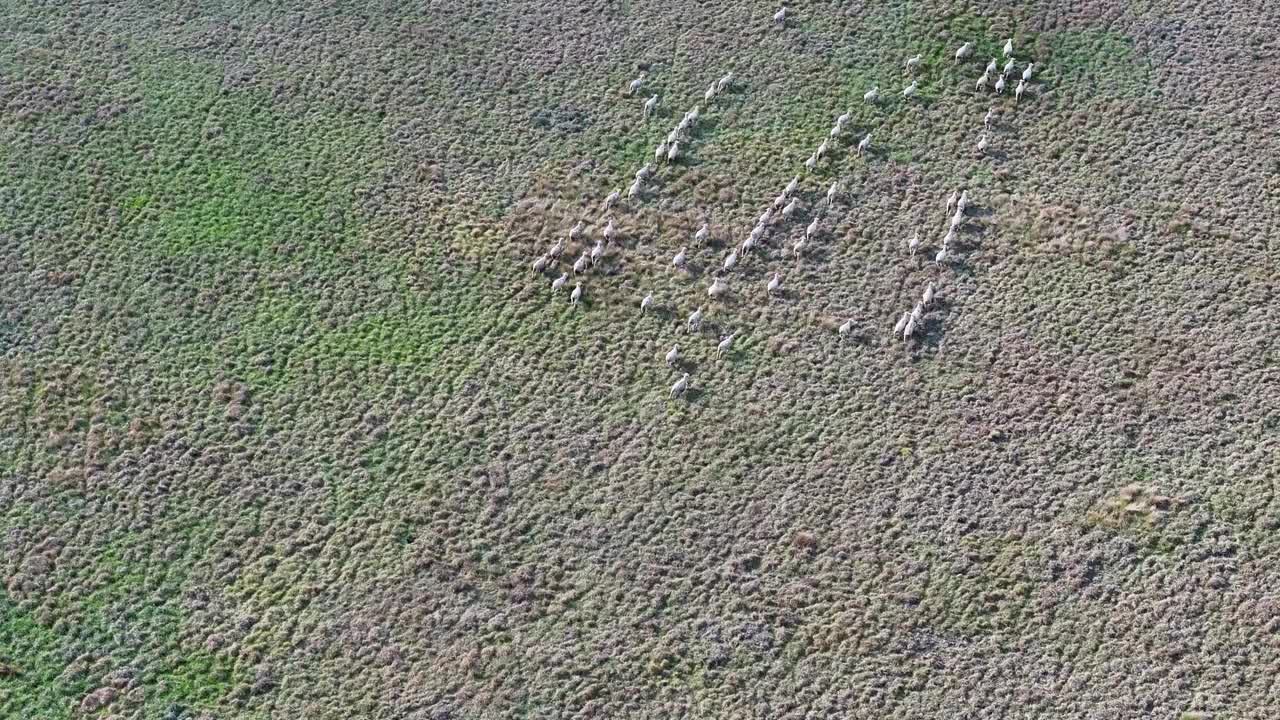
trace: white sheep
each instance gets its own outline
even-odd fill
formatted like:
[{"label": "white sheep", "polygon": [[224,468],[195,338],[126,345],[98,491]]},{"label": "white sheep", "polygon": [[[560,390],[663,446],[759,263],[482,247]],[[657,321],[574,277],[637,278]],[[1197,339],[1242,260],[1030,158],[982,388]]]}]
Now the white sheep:
[{"label": "white sheep", "polygon": [[582,296],[582,287],[580,283],[576,283],[574,288],[570,296],[570,305],[576,306],[579,302]]},{"label": "white sheep", "polygon": [[940,267],[947,259],[947,248],[944,246],[939,250],[935,256],[935,265]]},{"label": "white sheep", "polygon": [[651,178],[654,174],[654,167],[650,164],[646,164],[636,171],[635,176],[635,180],[643,182]]},{"label": "white sheep", "polygon": [[966,190],[962,190],[956,204],[957,211],[962,214],[966,212],[970,204],[969,198],[967,194],[967,188]]},{"label": "white sheep", "polygon": [[766,289],[766,295],[771,296],[778,292],[781,288],[781,277],[779,273],[775,272],[770,280],[768,281]]},{"label": "white sheep", "polygon": [[787,11],[785,6],[782,6],[773,16],[773,22],[780,26],[785,26]]},{"label": "white sheep", "polygon": [[973,53],[973,44],[970,42],[966,42],[955,52],[955,63],[958,64],[964,60],[968,59]]},{"label": "white sheep", "polygon": [[990,81],[990,77],[988,73],[984,72],[978,79],[975,84],[975,91],[981,91],[986,89]]},{"label": "white sheep", "polygon": [[574,263],[572,267],[574,275],[577,275],[585,272],[590,262],[590,257],[588,251],[584,250],[582,254]]},{"label": "white sheep", "polygon": [[842,340],[851,334],[853,326],[853,319],[849,319],[839,326],[837,330],[839,338]]},{"label": "white sheep", "polygon": [[997,72],[999,68],[997,58],[992,57],[985,69],[985,73],[989,74]]},{"label": "white sheep", "polygon": [[829,138],[834,139],[839,137],[843,131],[843,127],[838,124],[833,126],[829,132]]},{"label": "white sheep", "polygon": [[948,214],[952,213],[957,205],[960,191],[954,189],[947,199],[946,204],[946,211]]},{"label": "white sheep", "polygon": [[915,96],[918,90],[918,81],[913,80],[902,92],[902,96],[909,99]]},{"label": "white sheep", "polygon": [[1014,70],[1016,66],[1016,62],[1014,58],[1010,57],[1002,69],[1002,75],[1007,76]]},{"label": "white sheep", "polygon": [[655,160],[659,162],[659,163],[666,158],[668,148],[666,141],[661,141],[656,147],[654,153]]},{"label": "white sheep", "polygon": [[736,332],[723,338],[719,343],[717,347],[717,358],[723,357],[731,348],[733,340],[736,335]]},{"label": "white sheep", "polygon": [[759,242],[763,237],[766,231],[765,225],[756,225],[751,232],[749,238],[752,242]]},{"label": "white sheep", "polygon": [[949,229],[942,241],[942,249],[949,249],[950,244],[956,240],[957,236],[956,231],[954,228]]},{"label": "white sheep", "polygon": [[694,238],[695,243],[700,245],[705,243],[709,237],[709,224],[705,223],[696,231]]},{"label": "white sheep", "polygon": [[848,110],[837,117],[836,122],[836,127],[843,129],[844,126],[851,120],[851,114]]},{"label": "white sheep", "polygon": [[739,257],[736,250],[732,250],[726,257],[723,263],[723,268],[725,272],[731,272],[738,262]]},{"label": "white sheep", "polygon": [[1027,81],[1025,80],[1020,80],[1018,85],[1015,90],[1015,100],[1019,102],[1026,89],[1027,85]]},{"label": "white sheep", "polygon": [[680,251],[673,257],[672,264],[675,268],[684,269],[687,261],[687,247],[682,247]]},{"label": "white sheep", "polygon": [[917,322],[915,317],[909,313],[907,322],[903,332],[903,340],[906,341],[913,335],[914,335],[917,327]]},{"label": "white sheep", "polygon": [[958,206],[956,211],[953,215],[950,222],[950,227],[953,229],[960,227],[965,221],[966,217],[963,211],[961,211]]},{"label": "white sheep", "polygon": [[552,281],[552,285],[551,286],[553,294],[558,293],[567,282],[569,274],[566,272]]},{"label": "white sheep", "polygon": [[680,354],[678,344],[672,347],[665,355],[665,361],[667,366],[672,366],[679,360]]},{"label": "white sheep", "polygon": [[754,236],[750,236],[741,243],[740,255],[747,256],[753,248],[756,242]]},{"label": "white sheep", "polygon": [[857,150],[859,154],[864,154],[870,149],[873,134],[869,133],[858,143]]},{"label": "white sheep", "polygon": [[733,83],[734,75],[732,71],[731,71],[719,79],[716,84],[716,88],[717,94],[722,93],[730,89]]},{"label": "white sheep", "polygon": [[807,240],[804,238],[800,238],[793,244],[792,251],[795,258],[799,259],[807,246]]},{"label": "white sheep", "polygon": [[758,227],[767,226],[774,218],[774,207],[767,207],[758,219],[757,225]]},{"label": "white sheep", "polygon": [[805,239],[811,239],[818,234],[820,227],[818,217],[814,217],[805,229]]},{"label": "white sheep", "polygon": [[1013,43],[1013,38],[1008,38],[1003,48],[1003,53],[1005,57],[1009,57],[1013,54],[1014,50]]},{"label": "white sheep", "polygon": [[711,84],[704,94],[704,102],[711,103],[716,96],[718,84],[715,81]]},{"label": "white sheep", "polygon": [[785,187],[784,190],[783,195],[788,197],[796,192],[797,189],[800,182],[800,176],[796,174],[792,179]]},{"label": "white sheep", "polygon": [[543,253],[533,264],[533,270],[535,274],[539,274],[543,272],[549,264],[551,259],[549,255]]},{"label": "white sheep", "polygon": [[1032,79],[1034,64],[1034,62],[1029,62],[1027,66],[1024,70],[1022,74],[1022,79],[1025,81],[1029,81]]},{"label": "white sheep", "polygon": [[552,245],[547,254],[554,259],[559,258],[563,252],[565,244],[563,239],[558,239],[557,242]]},{"label": "white sheep", "polygon": [[818,159],[816,155],[812,155],[805,161],[804,166],[808,172],[816,172],[817,162],[818,164]]},{"label": "white sheep", "polygon": [[989,129],[994,122],[995,118],[994,106],[990,107],[984,117],[983,124],[984,129]]},{"label": "white sheep", "polygon": [[728,292],[728,285],[722,278],[714,278],[711,284],[708,288],[707,293],[709,298],[716,299],[722,296]]},{"label": "white sheep", "polygon": [[863,95],[864,102],[872,104],[876,103],[879,97],[878,86],[874,86]]},{"label": "white sheep", "polygon": [[910,73],[918,70],[922,62],[922,54],[918,54],[908,59],[905,64],[906,71]]},{"label": "white sheep", "polygon": [[893,333],[895,336],[903,332],[910,318],[910,312],[904,312],[904,313],[894,326]]},{"label": "white sheep", "polygon": [[597,241],[591,251],[590,258],[591,256],[591,263],[593,266],[597,265],[601,257],[603,256],[605,248],[603,240],[597,240]]},{"label": "white sheep", "polygon": [[570,239],[575,240],[581,238],[585,232],[585,223],[580,219],[571,229],[569,235]]},{"label": "white sheep", "polygon": [[911,319],[918,324],[920,323],[922,318],[923,312],[923,303],[917,303],[911,312]]},{"label": "white sheep", "polygon": [[922,296],[922,302],[925,307],[931,305],[935,297],[935,285],[931,280],[928,284]]},{"label": "white sheep", "polygon": [[918,230],[914,232],[912,237],[907,239],[906,243],[910,252],[910,257],[914,258],[921,244],[919,236],[919,232]]},{"label": "white sheep", "polygon": [[984,132],[980,137],[977,147],[979,154],[985,154],[989,147],[989,141],[986,133]]},{"label": "white sheep", "polygon": [[643,109],[643,117],[646,119],[650,118],[655,112],[659,101],[659,97],[656,93],[648,99],[644,104]]},{"label": "white sheep", "polygon": [[640,306],[640,312],[643,316],[649,308],[652,307],[655,301],[652,293],[648,293],[641,301]]},{"label": "white sheep", "polygon": [[826,194],[826,198],[828,206],[834,206],[835,201],[839,194],[840,190],[839,182],[837,181],[830,186]]},{"label": "white sheep", "polygon": [[603,211],[607,212],[617,205],[621,198],[622,193],[620,189],[614,189],[605,199],[603,206]]},{"label": "white sheep", "polygon": [[996,80],[995,89],[998,94],[1003,94],[1006,84],[1004,76],[1002,76]]},{"label": "white sheep", "polygon": [[815,152],[815,157],[822,159],[826,156],[829,150],[829,144],[827,140],[823,140],[820,144]]},{"label": "white sheep", "polygon": [[689,383],[689,373],[685,372],[682,376],[672,387],[670,393],[670,398],[674,399],[686,393]]},{"label": "white sheep", "polygon": [[679,142],[675,142],[670,145],[667,154],[667,158],[668,162],[675,162],[680,156],[681,152]]},{"label": "white sheep", "polygon": [[633,182],[628,189],[628,198],[633,200],[639,198],[642,193],[643,185],[642,181],[638,178],[633,181]]},{"label": "white sheep", "polygon": [[631,95],[635,95],[641,88],[645,80],[645,74],[641,72],[640,76],[633,80],[628,85],[628,93]]},{"label": "white sheep", "polygon": [[700,330],[703,317],[703,311],[702,307],[700,307],[690,315],[687,321],[687,327],[689,332],[696,332]]},{"label": "white sheep", "polygon": [[606,243],[611,242],[616,237],[617,231],[614,223],[613,218],[609,218],[605,227],[602,233],[603,238]]},{"label": "white sheep", "polygon": [[797,199],[793,199],[782,209],[782,216],[784,221],[789,221],[798,209]]}]

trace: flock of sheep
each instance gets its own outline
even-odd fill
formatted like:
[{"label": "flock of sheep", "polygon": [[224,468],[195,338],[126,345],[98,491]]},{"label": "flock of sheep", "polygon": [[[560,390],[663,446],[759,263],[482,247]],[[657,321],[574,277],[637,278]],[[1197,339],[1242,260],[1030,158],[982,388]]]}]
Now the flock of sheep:
[{"label": "flock of sheep", "polygon": [[[729,293],[727,278],[741,260],[767,240],[771,226],[789,223],[800,209],[797,196],[803,176],[795,175],[764,210],[747,237],[729,251],[722,263],[723,274],[714,277],[706,293],[713,300]],[[569,268],[551,281],[552,295],[562,293],[571,279],[589,272],[603,257],[607,247],[618,236],[611,212],[622,202],[623,192],[617,188],[604,199],[602,208],[606,221],[602,235],[588,249],[586,224],[580,220],[568,231],[568,241],[581,244],[582,251]],[[637,170],[626,194],[629,201],[641,201],[647,182],[654,178],[663,163],[675,163],[694,139],[702,108],[695,105],[655,148],[654,161]],[[939,269],[947,262],[956,233],[964,224],[971,199],[963,188],[952,193],[945,204],[951,223],[933,260]],[[938,291],[934,282],[930,282],[913,308],[903,313],[892,330],[906,342],[922,330],[924,314],[934,302]],[[1016,70],[1012,39],[1007,40],[1002,51],[1006,60],[1002,70],[993,56],[975,85],[980,92],[992,87],[998,95],[1005,93],[1007,77]],[[838,180],[825,193],[825,206],[819,205],[801,237],[792,244],[791,253],[798,260],[822,231],[823,213],[834,209],[841,192]],[[815,172],[834,144],[844,138],[851,114],[846,112],[836,118],[833,128],[804,163],[805,172]],[[563,237],[533,262],[534,271],[540,275],[559,262],[567,246]],[[735,80],[732,71],[710,84],[703,97],[709,109],[717,97],[731,89]],[[989,144],[987,136],[996,114],[993,106],[986,114],[978,144],[978,152],[985,154]],[[1022,98],[1033,75],[1034,63],[1027,63],[1014,94],[1016,101]],[[690,373],[684,372],[671,388],[669,395],[674,400],[689,391]],[[700,306],[687,317],[686,328],[693,334],[702,329],[704,308]],[[775,270],[765,286],[766,298],[775,296],[782,291],[782,275]],[[956,66],[968,61],[974,55],[973,43],[965,42],[954,54]],[[643,101],[642,114],[646,121],[655,115],[660,101],[656,94]],[[647,79],[643,73],[627,85],[627,95],[635,96],[643,89]],[[737,333],[731,333],[718,341],[717,358],[729,352]],[[908,75],[914,75],[923,67],[922,55],[909,57],[905,64]],[[695,245],[703,245],[711,236],[711,227],[705,223],[693,235]],[[583,297],[583,284],[576,280],[569,294],[569,304],[577,306]],[[684,246],[672,258],[673,267],[685,270],[689,246]],[[905,242],[912,258],[922,247],[918,231]],[[869,132],[855,145],[859,156],[871,150],[872,136]],[[681,356],[679,346],[674,344],[665,356],[666,365],[674,366]],[[901,93],[908,101],[918,93],[919,82],[913,78]],[[640,314],[646,314],[656,303],[651,292],[640,301]],[[862,96],[869,105],[879,102],[879,88],[874,86]],[[852,319],[837,327],[841,339],[852,333]],[[776,24],[785,25],[788,13],[784,6],[773,16]]]}]

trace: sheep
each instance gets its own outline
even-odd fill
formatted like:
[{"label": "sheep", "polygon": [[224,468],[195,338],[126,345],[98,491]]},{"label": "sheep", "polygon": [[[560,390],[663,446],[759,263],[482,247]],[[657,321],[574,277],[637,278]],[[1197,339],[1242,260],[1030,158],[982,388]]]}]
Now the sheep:
[{"label": "sheep", "polygon": [[985,73],[989,74],[997,72],[999,68],[997,58],[992,57],[985,69]]},{"label": "sheep", "polygon": [[988,73],[984,72],[978,79],[975,84],[975,90],[980,91],[985,90],[990,81],[990,77]]},{"label": "sheep", "polygon": [[931,305],[935,297],[935,285],[931,280],[928,284],[922,296],[922,302],[925,307]]},{"label": "sheep", "polygon": [[675,268],[684,269],[685,268],[687,259],[687,246],[681,248],[681,250],[673,257],[672,264]]},{"label": "sheep", "polygon": [[919,236],[919,232],[917,229],[911,238],[907,239],[906,243],[910,252],[910,257],[914,258],[921,244]]},{"label": "sheep", "polygon": [[752,236],[744,240],[741,245],[740,254],[746,256],[753,249],[756,242],[755,238]]},{"label": "sheep", "polygon": [[652,293],[648,293],[641,301],[640,306],[640,314],[644,315],[649,308],[652,307],[655,301]]},{"label": "sheep", "polygon": [[734,75],[732,71],[731,71],[719,79],[715,85],[717,94],[722,93],[730,89],[733,83]]},{"label": "sheep", "polygon": [[711,103],[717,94],[717,88],[718,84],[715,81],[711,84],[704,94],[704,102]]},{"label": "sheep", "polygon": [[857,150],[859,154],[866,154],[871,145],[872,135],[873,134],[869,133],[858,143]]},{"label": "sheep", "polygon": [[603,238],[606,243],[611,242],[616,237],[617,231],[613,220],[610,216],[602,233]]},{"label": "sheep", "polygon": [[539,274],[543,272],[549,264],[551,259],[549,255],[544,254],[533,262],[533,270],[535,274]]},{"label": "sheep", "polygon": [[696,244],[701,245],[705,243],[709,237],[709,224],[704,223],[694,235],[694,240]]},{"label": "sheep", "polygon": [[902,97],[910,99],[908,98],[914,97],[918,89],[918,81],[913,80],[902,92]]},{"label": "sheep", "polygon": [[788,200],[788,196],[785,194],[780,194],[775,197],[769,208],[775,210],[783,208]]},{"label": "sheep", "polygon": [[964,214],[969,206],[969,199],[967,194],[967,190],[962,190],[960,196],[957,201],[956,208],[959,213]]},{"label": "sheep", "polygon": [[923,303],[917,303],[911,312],[911,320],[917,323],[921,322],[923,311]]},{"label": "sheep", "polygon": [[944,246],[939,250],[935,256],[935,265],[940,267],[947,259],[947,248]]},{"label": "sheep", "polygon": [[878,86],[874,86],[863,95],[864,102],[871,104],[875,104],[879,97]]},{"label": "sheep", "polygon": [[563,252],[565,244],[563,239],[558,239],[556,243],[552,245],[552,246],[547,254],[550,258],[555,259],[559,258]]},{"label": "sheep", "polygon": [[950,223],[950,227],[953,229],[960,227],[964,222],[966,218],[965,214],[957,206],[957,210],[952,217]]},{"label": "sheep", "polygon": [[767,226],[774,218],[774,207],[767,207],[761,215],[758,220],[757,226]]},{"label": "sheep", "polygon": [[918,54],[910,58],[906,61],[905,65],[907,73],[912,73],[919,69],[922,62],[922,54]]},{"label": "sheep", "polygon": [[790,220],[797,210],[798,206],[796,199],[792,199],[782,210],[782,214],[784,221]]},{"label": "sheep", "polygon": [[816,172],[816,168],[818,161],[817,155],[812,155],[805,161],[804,166],[808,172]]},{"label": "sheep", "polygon": [[659,162],[659,163],[666,158],[668,148],[666,142],[662,140],[656,147],[654,153],[655,160]]},{"label": "sheep", "polygon": [[709,298],[716,299],[722,296],[728,292],[728,285],[722,278],[714,278],[711,285],[708,287],[707,294]]},{"label": "sheep", "polygon": [[957,205],[960,191],[958,190],[953,190],[946,202],[946,211],[948,214],[952,213]]},{"label": "sheep", "polygon": [[983,124],[984,129],[989,129],[993,123],[995,118],[994,106],[991,106],[984,117]]},{"label": "sheep", "polygon": [[597,241],[591,251],[590,257],[592,266],[598,265],[599,259],[603,256],[605,248],[603,240],[597,240]]},{"label": "sheep", "polygon": [[996,80],[995,89],[998,94],[1002,94],[1006,86],[1005,78],[1002,76]]},{"label": "sheep", "polygon": [[973,55],[973,44],[970,42],[966,42],[955,52],[955,63],[958,64]]},{"label": "sheep", "polygon": [[824,139],[820,144],[815,152],[815,157],[821,159],[825,157],[829,150],[829,143]]},{"label": "sheep", "polygon": [[717,347],[717,358],[723,357],[731,348],[733,340],[736,335],[736,332],[723,338],[719,343]]},{"label": "sheep", "polygon": [[585,223],[580,220],[571,228],[569,236],[572,241],[580,238],[585,234]]},{"label": "sheep", "polygon": [[826,194],[827,203],[829,207],[833,207],[836,199],[838,197],[840,190],[839,182],[837,181],[830,186]]},{"label": "sheep", "polygon": [[800,176],[796,175],[786,186],[784,189],[783,195],[788,197],[797,191],[800,180]]},{"label": "sheep", "polygon": [[772,296],[781,290],[781,278],[779,273],[775,272],[767,284],[766,291],[766,296]]},{"label": "sheep", "polygon": [[695,128],[700,119],[700,110],[699,106],[694,106],[691,110],[686,113],[684,117],[690,125],[690,126]]},{"label": "sheep", "polygon": [[915,334],[917,327],[917,321],[913,314],[909,313],[907,322],[903,332],[903,340],[907,342],[911,336]]},{"label": "sheep", "polygon": [[1023,95],[1026,89],[1027,85],[1027,80],[1020,80],[1015,90],[1015,101],[1019,101]]},{"label": "sheep", "polygon": [[672,387],[670,393],[670,398],[674,399],[685,394],[688,388],[690,374],[686,371],[682,376]]},{"label": "sheep", "polygon": [[1002,69],[1002,75],[1007,77],[1016,67],[1016,63],[1014,58],[1010,57]]},{"label": "sheep", "polygon": [[799,259],[807,246],[807,242],[805,238],[801,238],[793,244],[792,251],[795,258]]},{"label": "sheep", "polygon": [[631,81],[628,85],[628,94],[634,95],[642,88],[646,75],[642,73],[637,78]]},{"label": "sheep", "polygon": [[668,162],[675,162],[680,156],[680,147],[679,142],[675,142],[668,148],[667,157]]},{"label": "sheep", "polygon": [[572,269],[575,276],[585,272],[590,262],[590,257],[588,251],[584,250],[582,254],[574,263]]},{"label": "sheep", "polygon": [[751,232],[749,238],[753,243],[758,242],[762,239],[767,229],[762,225],[756,225]]},{"label": "sheep", "polygon": [[785,6],[782,6],[773,16],[773,21],[776,25],[785,26],[785,24],[787,13]]},{"label": "sheep", "polygon": [[636,171],[634,178],[638,181],[643,182],[651,178],[654,173],[654,167],[650,164],[646,164]]},{"label": "sheep", "polygon": [[853,325],[853,320],[849,319],[839,326],[837,330],[839,338],[842,340],[851,334]]},{"label": "sheep", "polygon": [[667,145],[669,146],[685,138],[685,135],[683,126],[677,126],[668,133],[666,140]]},{"label": "sheep", "polygon": [[835,139],[839,137],[843,131],[843,126],[838,124],[833,126],[829,132],[829,139]]},{"label": "sheep", "polygon": [[848,123],[851,118],[851,113],[847,111],[838,116],[835,122],[836,126],[842,129]]},{"label": "sheep", "polygon": [[1014,51],[1013,44],[1013,38],[1008,38],[1003,48],[1003,53],[1006,58],[1012,55]]},{"label": "sheep", "polygon": [[985,154],[989,147],[989,141],[985,131],[980,137],[977,147],[979,154]]},{"label": "sheep", "polygon": [[643,183],[638,177],[630,186],[628,189],[628,198],[633,200],[639,198],[642,193]]},{"label": "sheep", "polygon": [[910,318],[910,312],[905,312],[895,325],[893,329],[893,333],[895,336],[903,332]]},{"label": "sheep", "polygon": [[701,306],[688,317],[687,326],[689,332],[696,332],[700,330],[703,317],[703,310]]},{"label": "sheep", "polygon": [[957,235],[954,227],[949,229],[942,241],[942,249],[949,249],[950,244],[956,240]]},{"label": "sheep", "polygon": [[566,271],[565,273],[553,280],[551,285],[553,294],[558,293],[567,282],[569,275]]},{"label": "sheep", "polygon": [[620,189],[614,189],[605,199],[603,205],[603,212],[607,212],[617,205],[621,198],[622,193]]},{"label": "sheep", "polygon": [[725,272],[731,272],[736,266],[739,258],[736,250],[732,250],[726,257],[723,263],[723,268]]},{"label": "sheep", "polygon": [[680,354],[678,344],[672,347],[665,355],[665,362],[668,367],[672,366],[679,360]]},{"label": "sheep", "polygon": [[650,118],[655,113],[659,99],[659,95],[655,94],[648,99],[644,104],[643,109],[643,118],[646,119]]},{"label": "sheep", "polygon": [[1034,63],[1030,61],[1027,66],[1024,70],[1022,74],[1022,79],[1025,81],[1030,81],[1032,77],[1033,73]]},{"label": "sheep", "polygon": [[577,306],[582,296],[582,287],[580,283],[575,283],[575,287],[570,296],[570,304],[573,306]]},{"label": "sheep", "polygon": [[805,233],[805,239],[811,239],[816,236],[820,229],[818,217],[814,217],[806,228]]}]

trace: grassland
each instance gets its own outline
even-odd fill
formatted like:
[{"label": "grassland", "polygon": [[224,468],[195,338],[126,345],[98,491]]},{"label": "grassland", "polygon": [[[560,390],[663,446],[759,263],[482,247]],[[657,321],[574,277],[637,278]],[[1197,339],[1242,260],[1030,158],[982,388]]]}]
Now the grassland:
[{"label": "grassland", "polygon": [[[1280,356],[1272,318],[1280,211],[1274,97],[1280,77],[1274,12],[1248,2],[808,4],[779,30],[766,4],[521,4],[482,1],[420,5],[0,3],[0,695],[0,718],[893,717],[1274,717],[1279,690]],[[729,68],[736,86],[711,106],[687,157],[616,214],[621,236],[573,309],[529,263],[580,218],[598,236],[602,197],[627,183],[681,113]],[[726,301],[705,299],[711,272],[846,109],[852,138],[876,136],[868,158],[844,143],[802,187],[803,213],[735,271]],[[973,93],[981,63],[1009,37],[1040,70],[1023,103]],[[976,204],[949,269],[908,258],[901,241],[917,229],[933,247],[945,230],[944,197],[963,183]],[[847,188],[814,251],[798,262],[786,252],[833,180]],[[894,341],[888,329],[931,279],[940,301],[914,342]],[[622,88],[643,68],[663,103],[649,124]],[[694,391],[673,403],[663,353],[679,342]],[[705,220],[714,234],[680,274],[669,260]],[[905,56],[924,55],[920,100],[902,101]],[[975,152],[982,116],[994,101],[999,114],[988,156]],[[685,334],[683,318],[705,304],[708,329]],[[972,68],[950,61],[962,41],[977,43]],[[786,275],[782,297],[764,297],[772,271]],[[717,360],[716,340],[737,331],[733,351]],[[651,291],[661,308],[640,318],[638,300]],[[852,318],[856,337],[840,343],[834,328]],[[874,107],[860,99],[875,84],[886,98]]]}]

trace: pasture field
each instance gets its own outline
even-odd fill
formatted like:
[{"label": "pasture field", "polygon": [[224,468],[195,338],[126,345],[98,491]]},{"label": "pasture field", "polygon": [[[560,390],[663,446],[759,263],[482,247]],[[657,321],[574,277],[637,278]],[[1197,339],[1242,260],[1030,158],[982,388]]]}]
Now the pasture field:
[{"label": "pasture field", "polygon": [[[1246,0],[831,1],[794,3],[782,28],[765,2],[224,2],[0,2],[0,717],[7,718],[987,718],[1275,718],[1280,711],[1280,351],[1275,304],[1280,284],[1280,9]],[[612,211],[619,234],[599,264],[554,296],[549,285],[603,232],[605,195],[625,187],[686,110],[697,104],[702,118],[682,157]],[[973,86],[1007,37],[1037,70],[1022,101]],[[720,263],[795,174],[799,210],[727,274]],[[963,186],[973,202],[943,265],[932,262],[948,223],[946,196]],[[939,294],[908,343],[891,331],[931,280]],[[587,234],[541,275],[531,263],[581,219]],[[801,165],[844,111],[848,129],[811,175]],[[906,57],[919,54],[918,97],[903,99]],[[816,215],[822,230],[798,259],[790,249]],[[732,69],[732,87],[707,104],[705,88]],[[727,277],[727,297],[706,297],[714,276]],[[691,334],[684,319],[701,306],[705,325]],[[903,241],[918,230],[924,247],[913,259]],[[657,93],[657,117],[642,119],[643,100]],[[973,59],[952,61],[962,42],[975,43]],[[994,105],[986,153],[976,147]],[[667,397],[683,371],[689,392]],[[686,271],[670,263],[688,245]]]}]

